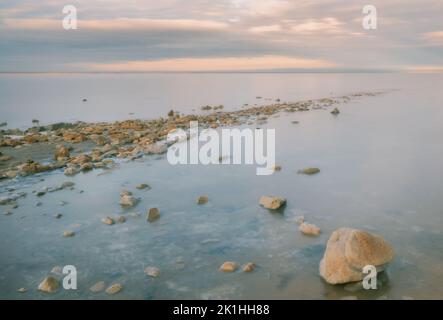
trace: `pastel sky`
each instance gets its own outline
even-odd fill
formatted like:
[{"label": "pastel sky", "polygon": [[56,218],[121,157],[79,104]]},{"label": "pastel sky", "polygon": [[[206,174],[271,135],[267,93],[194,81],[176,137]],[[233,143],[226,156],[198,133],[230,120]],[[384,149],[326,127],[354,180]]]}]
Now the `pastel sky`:
[{"label": "pastel sky", "polygon": [[[378,71],[390,70],[427,72],[432,71],[443,71],[443,2],[439,0],[228,0],[0,0],[0,72],[13,72],[132,71],[267,71],[271,70],[294,71]],[[363,17],[362,8],[369,3],[377,8],[378,20],[378,30],[365,30],[362,26]],[[62,10],[65,5],[74,5],[78,11],[78,30],[64,30],[62,24],[64,16]]]}]

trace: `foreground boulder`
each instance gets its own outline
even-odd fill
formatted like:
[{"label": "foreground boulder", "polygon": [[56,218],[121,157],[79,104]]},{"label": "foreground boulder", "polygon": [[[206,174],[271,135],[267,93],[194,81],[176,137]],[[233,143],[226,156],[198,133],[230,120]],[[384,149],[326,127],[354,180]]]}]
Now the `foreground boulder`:
[{"label": "foreground boulder", "polygon": [[269,196],[262,196],[259,201],[259,204],[265,208],[268,209],[272,210],[276,210],[285,205],[287,200],[281,197]]},{"label": "foreground boulder", "polygon": [[361,281],[366,276],[362,272],[363,267],[367,265],[371,265],[375,266],[378,272],[383,270],[388,262],[392,260],[394,256],[394,252],[391,246],[386,243],[382,237],[360,230],[348,228],[341,228],[333,232],[328,242],[324,256],[320,263],[319,269],[321,277],[331,284],[341,284],[351,282]]}]

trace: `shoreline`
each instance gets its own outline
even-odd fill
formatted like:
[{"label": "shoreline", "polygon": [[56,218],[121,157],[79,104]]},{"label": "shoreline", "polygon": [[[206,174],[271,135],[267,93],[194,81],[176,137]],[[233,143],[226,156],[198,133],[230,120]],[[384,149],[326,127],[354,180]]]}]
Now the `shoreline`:
[{"label": "shoreline", "polygon": [[288,113],[318,110],[327,110],[360,97],[379,95],[383,92],[363,92],[337,97],[332,97],[293,102],[282,102],[278,99],[272,104],[251,107],[246,104],[243,109],[231,111],[221,111],[224,106],[204,106],[200,108],[208,114],[181,114],[172,110],[168,112],[167,117],[148,120],[127,120],[111,122],[95,122],[59,123],[43,126],[35,126],[23,131],[18,129],[0,130],[0,180],[11,179],[63,168],[67,176],[99,168],[106,169],[113,165],[113,159],[117,158],[134,160],[145,155],[166,153],[168,145],[165,141],[168,133],[173,130],[178,129],[189,130],[189,121],[197,121],[202,128],[209,128],[232,127],[244,125],[264,125],[269,117],[283,111]]}]

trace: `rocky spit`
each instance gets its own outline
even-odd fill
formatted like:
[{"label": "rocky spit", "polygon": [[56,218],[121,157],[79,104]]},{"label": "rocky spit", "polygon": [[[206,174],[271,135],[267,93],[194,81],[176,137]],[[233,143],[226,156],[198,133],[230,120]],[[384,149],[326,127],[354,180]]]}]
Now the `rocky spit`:
[{"label": "rocky spit", "polygon": [[[211,128],[252,124],[265,121],[269,117],[279,112],[300,112],[335,107],[331,114],[339,115],[337,105],[362,96],[371,96],[380,93],[364,93],[342,97],[313,100],[291,103],[281,103],[232,111],[219,111],[223,108],[205,108],[204,110],[215,112],[203,115],[183,115],[173,111],[168,112],[168,117],[152,120],[132,120],[110,123],[93,123],[58,124],[42,127],[34,127],[25,131],[15,130],[2,130],[0,134],[0,147],[8,150],[26,148],[35,145],[51,145],[53,152],[50,161],[43,162],[27,159],[21,163],[8,166],[14,159],[10,156],[1,154],[2,169],[0,179],[12,179],[52,170],[62,170],[67,177],[98,168],[111,168],[114,164],[114,158],[136,159],[144,155],[161,154],[167,152],[168,144],[164,142],[168,132],[179,128],[187,130],[190,121],[199,121],[200,126]],[[354,286],[360,286],[359,282],[363,279],[362,267],[373,264],[381,273],[394,256],[393,250],[381,237],[361,230],[346,228],[341,228],[332,233],[328,241],[324,255],[319,266],[319,274],[328,284],[350,284]],[[282,196],[264,195],[258,200],[257,211],[260,207],[269,214],[280,212],[286,205],[286,199]],[[255,263],[250,261],[242,264],[232,261],[226,261],[220,265],[219,271],[223,273],[234,273],[238,271],[249,273],[256,271],[257,267]],[[298,224],[299,232],[306,236],[318,236],[322,233],[319,227],[306,221],[301,215],[294,225],[294,233]],[[112,284],[106,288],[106,282],[100,281],[90,287],[91,293],[105,292],[110,295],[117,294],[123,290],[123,285],[119,283]],[[60,288],[60,281],[51,274],[43,279],[37,289],[46,293],[54,293]],[[132,208],[141,201],[128,190],[121,190],[119,204],[122,208]],[[11,190],[9,195],[0,198],[0,205],[15,206],[27,194]],[[66,189],[74,189],[74,182],[66,181],[62,185],[35,192],[36,197],[43,197],[46,193]],[[124,216],[104,216],[100,222],[110,227],[127,221]],[[160,219],[160,209],[156,207],[147,208],[146,219],[147,223],[153,223]],[[144,269],[145,276],[161,280],[161,270],[153,265]],[[93,146],[88,152],[73,154],[73,145],[90,142]],[[302,174],[313,175],[320,173],[320,168],[305,168],[297,172]],[[204,208],[209,200],[208,196],[200,195],[195,204]],[[134,186],[138,190],[151,190],[150,185],[142,183]],[[75,231],[67,230],[61,235],[66,238],[75,237]],[[27,288],[20,288],[17,292],[26,293]],[[276,165],[274,171],[282,171],[281,166]],[[56,219],[62,219],[62,214],[55,214]]]}]

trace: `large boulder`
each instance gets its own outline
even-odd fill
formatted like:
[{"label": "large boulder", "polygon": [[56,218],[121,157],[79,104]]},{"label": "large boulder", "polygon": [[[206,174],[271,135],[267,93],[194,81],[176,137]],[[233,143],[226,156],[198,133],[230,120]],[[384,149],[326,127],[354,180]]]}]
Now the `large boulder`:
[{"label": "large boulder", "polygon": [[362,272],[363,267],[367,265],[372,265],[376,267],[377,271],[382,271],[388,262],[392,260],[394,256],[394,252],[391,246],[384,241],[384,239],[379,236],[360,230],[348,228],[341,228],[333,232],[327,243],[326,251],[319,267],[320,274],[329,284],[341,284],[351,282],[361,281],[366,276]]}]

